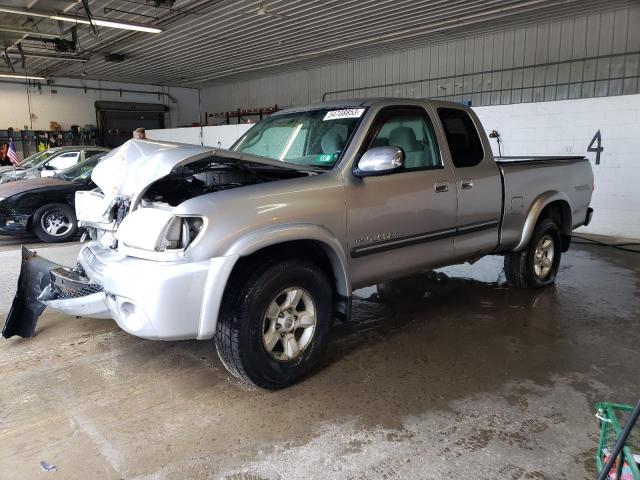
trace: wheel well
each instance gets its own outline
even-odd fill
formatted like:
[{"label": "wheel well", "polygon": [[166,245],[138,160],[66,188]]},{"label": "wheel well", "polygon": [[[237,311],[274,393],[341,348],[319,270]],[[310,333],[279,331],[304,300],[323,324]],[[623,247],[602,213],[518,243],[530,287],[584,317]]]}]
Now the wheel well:
[{"label": "wheel well", "polygon": [[560,229],[562,237],[562,250],[563,252],[568,250],[570,244],[572,227],[572,219],[571,210],[568,203],[562,200],[557,200],[546,205],[538,217],[538,221],[548,218],[552,219],[557,224]]},{"label": "wheel well", "polygon": [[28,218],[25,226],[27,231],[30,233],[33,227],[33,221],[35,210],[34,212],[30,214]]},{"label": "wheel well", "polygon": [[[295,240],[265,247],[239,259],[231,273],[227,285],[238,284],[252,272],[256,266],[284,258],[289,259],[293,258],[309,260],[320,268],[332,282],[334,289],[336,315],[342,319],[346,319],[350,313],[350,293],[343,277],[339,260],[334,252],[327,245],[315,240]],[[225,288],[225,297],[228,292]]]}]

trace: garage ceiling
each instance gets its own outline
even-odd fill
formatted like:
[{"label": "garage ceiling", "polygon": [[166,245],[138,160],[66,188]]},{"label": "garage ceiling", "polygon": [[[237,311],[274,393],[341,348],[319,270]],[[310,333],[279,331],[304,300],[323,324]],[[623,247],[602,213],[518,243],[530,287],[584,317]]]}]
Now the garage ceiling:
[{"label": "garage ceiling", "polygon": [[[62,35],[71,41],[73,23],[0,12],[0,38],[16,72],[24,72],[18,44],[25,53],[26,71],[32,75],[85,78],[151,84],[194,87],[228,80],[254,78],[278,70],[288,70],[318,65],[411,46],[416,46],[528,24],[638,4],[637,0],[275,0],[262,2],[254,0],[188,0],[169,2],[146,0],[87,1],[93,16],[123,21],[131,21],[159,27],[164,31],[158,34],[135,32],[99,26],[97,34],[87,25],[77,24],[77,49],[66,49],[54,43],[53,37]],[[0,0],[0,6],[54,12],[87,17],[82,2],[54,0],[12,1]],[[122,62],[105,61],[105,54],[124,55]],[[7,62],[0,60],[0,72],[10,72]],[[13,26],[33,32],[28,35],[11,31]]]}]

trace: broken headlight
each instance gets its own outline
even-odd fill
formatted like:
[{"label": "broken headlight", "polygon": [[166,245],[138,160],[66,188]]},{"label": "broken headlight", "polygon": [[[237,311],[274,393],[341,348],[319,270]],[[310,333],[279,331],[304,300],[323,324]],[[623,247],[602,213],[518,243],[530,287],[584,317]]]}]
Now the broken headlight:
[{"label": "broken headlight", "polygon": [[116,233],[116,238],[126,246],[143,250],[159,252],[170,250],[185,250],[195,239],[204,227],[204,218],[193,216],[177,216],[168,211],[152,208],[142,208],[132,212],[124,218]]},{"label": "broken headlight", "polygon": [[199,233],[203,225],[203,220],[199,217],[184,217],[174,216],[169,223],[164,235],[160,242],[158,251],[164,251],[168,249],[186,249]]}]

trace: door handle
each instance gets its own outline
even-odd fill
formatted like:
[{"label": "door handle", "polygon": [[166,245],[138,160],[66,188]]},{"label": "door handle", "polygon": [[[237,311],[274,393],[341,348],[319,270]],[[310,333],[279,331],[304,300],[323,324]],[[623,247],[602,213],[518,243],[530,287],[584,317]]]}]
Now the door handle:
[{"label": "door handle", "polygon": [[469,189],[473,188],[474,185],[472,180],[462,180],[461,183],[461,188],[464,189]]},{"label": "door handle", "polygon": [[434,185],[434,189],[436,193],[438,193],[447,192],[449,188],[449,184],[446,180],[442,182],[436,182]]}]

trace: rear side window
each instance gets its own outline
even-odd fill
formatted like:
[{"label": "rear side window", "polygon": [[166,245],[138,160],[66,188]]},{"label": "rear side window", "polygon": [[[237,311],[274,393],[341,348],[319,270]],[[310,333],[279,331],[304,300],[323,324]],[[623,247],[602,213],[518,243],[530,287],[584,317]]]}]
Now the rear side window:
[{"label": "rear side window", "polygon": [[484,154],[481,141],[471,117],[464,110],[448,108],[438,108],[438,114],[442,123],[454,166],[457,168],[472,167],[478,164],[483,160]]}]

